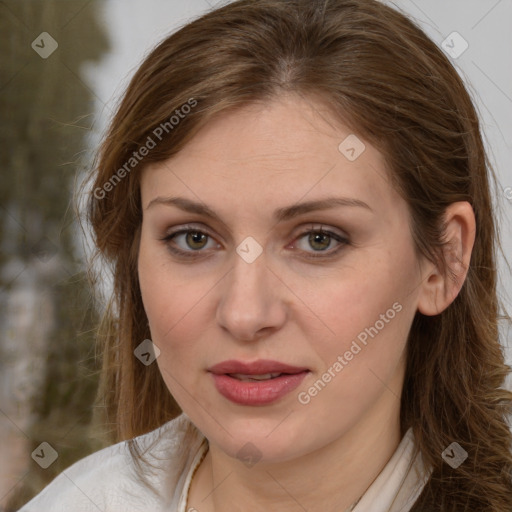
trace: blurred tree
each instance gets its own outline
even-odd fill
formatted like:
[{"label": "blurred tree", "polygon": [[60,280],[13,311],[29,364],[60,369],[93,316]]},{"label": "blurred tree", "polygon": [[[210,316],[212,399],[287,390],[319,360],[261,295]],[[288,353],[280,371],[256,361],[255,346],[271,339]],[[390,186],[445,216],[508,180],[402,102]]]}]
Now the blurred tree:
[{"label": "blurred tree", "polygon": [[[81,67],[85,62],[97,60],[108,48],[106,35],[96,16],[102,3],[95,0],[12,0],[0,2],[0,159],[1,176],[0,191],[0,433],[4,448],[0,456],[0,503],[7,511],[16,510],[70,464],[101,447],[103,443],[91,428],[99,368],[94,349],[94,333],[97,317],[77,242],[80,236],[71,203],[76,178],[82,164],[88,164],[82,154],[87,152],[87,137],[93,124],[94,94],[80,76]],[[30,454],[43,442],[48,442],[59,456],[47,469],[43,469]]]}]

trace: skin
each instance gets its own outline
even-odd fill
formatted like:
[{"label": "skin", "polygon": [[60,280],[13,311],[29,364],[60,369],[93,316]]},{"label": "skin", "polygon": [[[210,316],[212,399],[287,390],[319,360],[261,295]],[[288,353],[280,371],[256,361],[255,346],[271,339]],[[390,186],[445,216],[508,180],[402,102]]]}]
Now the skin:
[{"label": "skin", "polygon": [[[474,215],[468,203],[455,203],[447,210],[449,255],[460,280],[445,279],[431,262],[418,258],[413,246],[407,204],[391,186],[383,156],[364,139],[365,151],[354,161],[349,161],[337,147],[353,131],[329,116],[329,110],[318,101],[290,95],[222,114],[207,124],[182,151],[167,161],[145,167],[141,179],[143,218],[138,267],[142,295],[154,343],[162,350],[157,362],[167,386],[184,411],[209,440],[210,448],[193,481],[187,506],[202,512],[249,510],[254,511],[345,510],[365,492],[393,454],[400,441],[399,419],[406,341],[416,310],[429,315],[438,314],[454,300],[464,279],[474,239]],[[311,370],[299,388],[269,406],[245,406],[233,404],[218,393],[206,368],[228,359],[251,361],[268,358]],[[374,324],[397,302],[402,308],[307,405],[299,402],[298,393],[306,391],[343,355],[360,333]],[[329,196],[359,199],[370,207],[345,206],[313,211],[278,223],[271,217],[276,209]],[[186,212],[161,200],[174,195],[206,204],[221,220],[211,219],[202,214]],[[249,235],[262,247],[263,253],[250,264],[237,254],[236,247]],[[210,236],[190,241],[184,235],[163,242],[162,238],[186,224]],[[322,228],[349,239],[344,245],[329,237],[316,244],[308,242],[308,231]],[[251,468],[237,458],[237,452],[250,441],[262,458]],[[200,255],[197,259],[175,256],[169,246]],[[321,253],[322,257],[308,260],[307,256]]]}]

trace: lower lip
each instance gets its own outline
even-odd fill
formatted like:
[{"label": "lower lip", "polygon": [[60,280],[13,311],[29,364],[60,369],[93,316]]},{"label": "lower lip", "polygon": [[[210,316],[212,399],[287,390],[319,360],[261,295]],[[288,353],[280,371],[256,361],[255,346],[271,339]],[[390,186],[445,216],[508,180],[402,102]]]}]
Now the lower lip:
[{"label": "lower lip", "polygon": [[309,372],[304,371],[296,374],[287,374],[271,379],[260,381],[242,381],[225,374],[212,374],[216,387],[220,394],[229,400],[237,404],[255,406],[262,405],[266,405],[276,401],[289,393],[299,386],[302,381]]}]

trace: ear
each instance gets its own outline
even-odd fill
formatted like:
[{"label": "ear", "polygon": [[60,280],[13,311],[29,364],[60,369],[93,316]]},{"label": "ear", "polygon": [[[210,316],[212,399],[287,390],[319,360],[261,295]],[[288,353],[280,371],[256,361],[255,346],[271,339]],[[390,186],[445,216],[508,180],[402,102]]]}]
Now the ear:
[{"label": "ear", "polygon": [[453,203],[445,210],[444,221],[445,225],[443,255],[446,262],[446,271],[444,272],[437,266],[430,262],[426,265],[418,301],[418,311],[425,315],[432,316],[439,314],[449,306],[458,295],[466,277],[469,266],[475,238],[476,225],[474,212],[472,206],[466,201]]}]

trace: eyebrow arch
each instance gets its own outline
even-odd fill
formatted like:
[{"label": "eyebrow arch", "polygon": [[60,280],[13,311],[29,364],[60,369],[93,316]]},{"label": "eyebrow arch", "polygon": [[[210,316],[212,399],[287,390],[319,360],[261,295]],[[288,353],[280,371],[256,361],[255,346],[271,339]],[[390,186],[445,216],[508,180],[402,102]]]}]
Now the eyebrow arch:
[{"label": "eyebrow arch", "polygon": [[[298,216],[312,211],[328,209],[341,206],[348,207],[361,207],[373,212],[368,204],[358,199],[342,197],[328,197],[323,199],[308,201],[275,210],[273,217],[278,222],[286,221]],[[173,205],[185,211],[192,213],[200,214],[216,220],[221,221],[220,217],[212,210],[204,204],[180,197],[163,197],[159,196],[152,200],[146,208],[146,210],[157,204],[161,204],[171,206]]]}]

